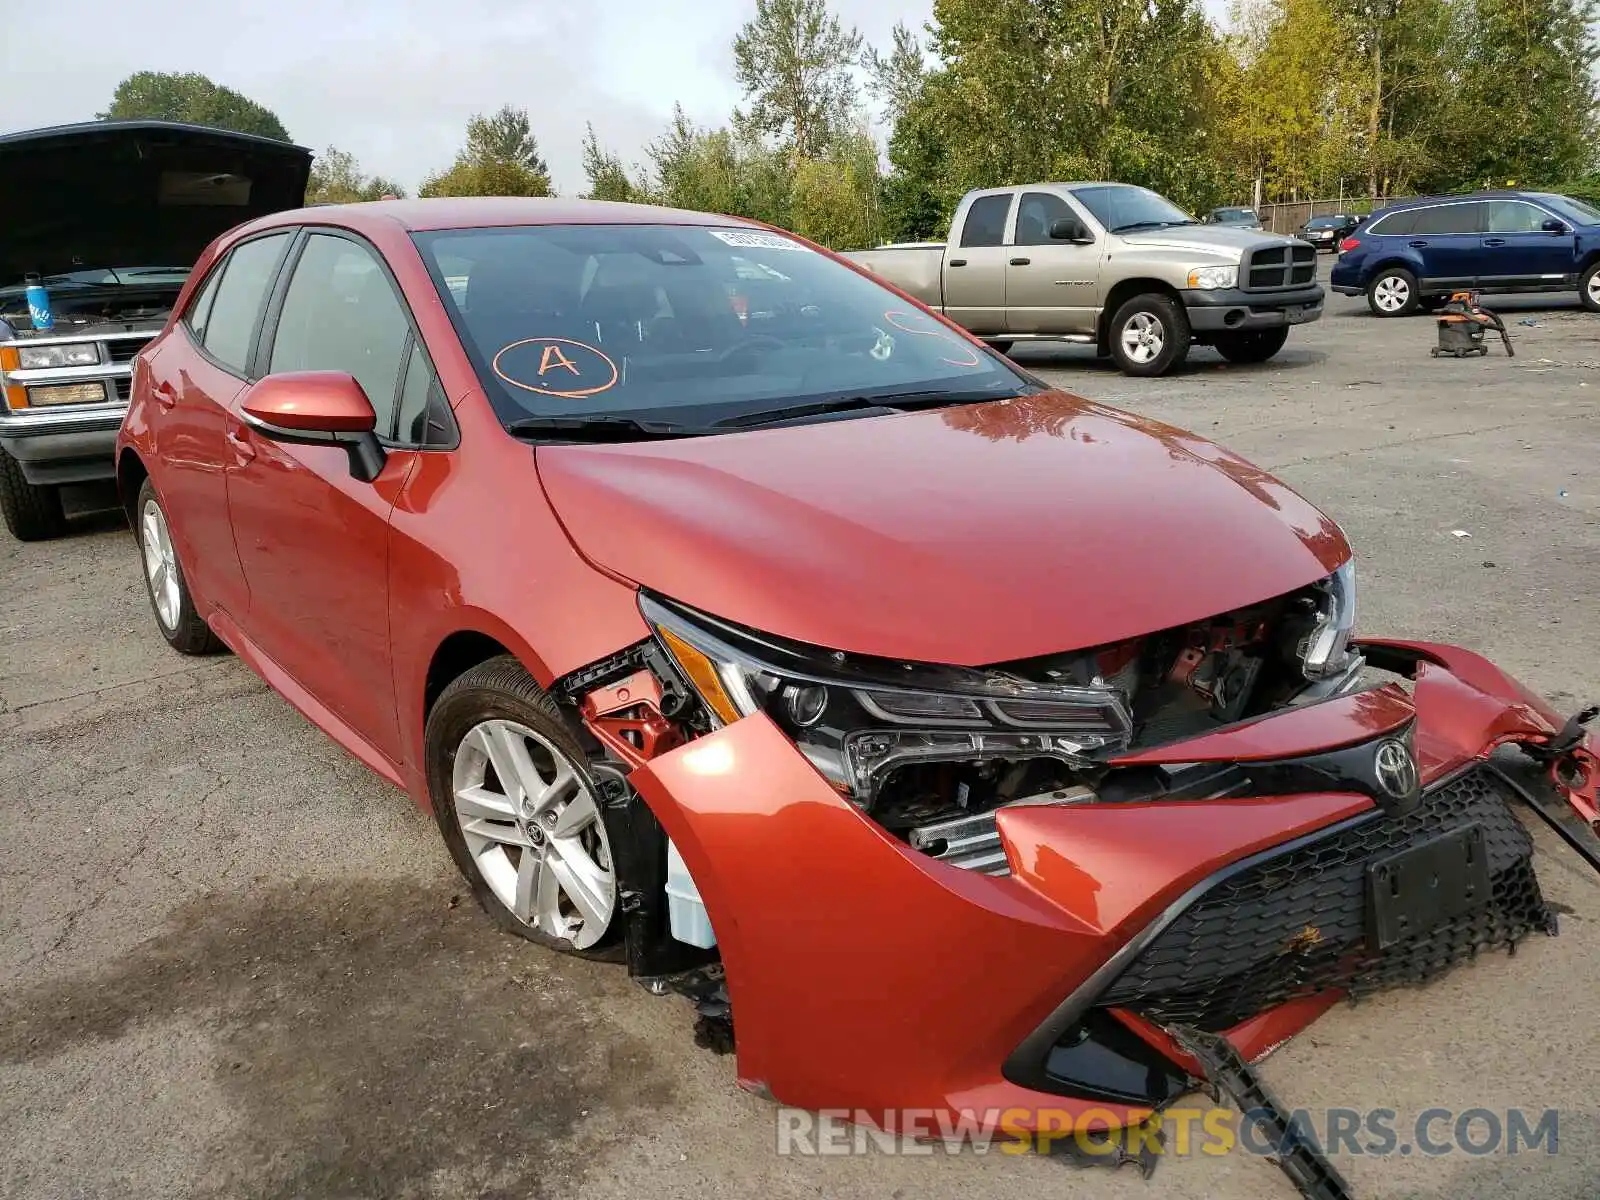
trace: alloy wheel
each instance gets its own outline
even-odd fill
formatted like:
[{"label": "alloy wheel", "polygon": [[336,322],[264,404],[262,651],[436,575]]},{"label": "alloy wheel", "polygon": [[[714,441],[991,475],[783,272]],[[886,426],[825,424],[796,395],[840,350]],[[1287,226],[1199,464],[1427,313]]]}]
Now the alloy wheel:
[{"label": "alloy wheel", "polygon": [[1590,275],[1586,282],[1586,291],[1591,304],[1600,309],[1600,271]]},{"label": "alloy wheel", "polygon": [[179,577],[167,523],[159,505],[153,498],[145,502],[141,515],[141,544],[146,574],[158,618],[166,629],[175,629],[178,622],[181,600]]},{"label": "alloy wheel", "polygon": [[488,887],[517,920],[548,936],[569,940],[576,950],[595,946],[608,929],[616,906],[617,882],[608,837],[594,795],[584,775],[558,747],[532,729],[512,721],[493,719],[474,725],[460,741],[451,774],[454,814],[468,850]]},{"label": "alloy wheel", "polygon": [[1164,331],[1160,321],[1155,315],[1147,312],[1137,312],[1125,323],[1121,331],[1121,344],[1126,357],[1134,363],[1143,364],[1151,362],[1161,354],[1165,341]]},{"label": "alloy wheel", "polygon": [[1386,312],[1397,312],[1404,308],[1410,299],[1410,286],[1404,278],[1391,275],[1379,281],[1374,288],[1374,298],[1377,305]]}]

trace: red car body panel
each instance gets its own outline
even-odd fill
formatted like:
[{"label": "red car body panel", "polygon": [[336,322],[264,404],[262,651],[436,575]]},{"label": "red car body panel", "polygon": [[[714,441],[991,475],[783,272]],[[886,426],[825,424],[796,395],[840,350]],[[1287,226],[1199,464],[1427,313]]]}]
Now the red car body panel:
[{"label": "red car body panel", "polygon": [[[1277,480],[1198,437],[1058,392],[942,411],[634,445],[530,447],[501,428],[410,236],[421,229],[576,221],[700,222],[698,214],[511,200],[324,208],[272,217],[223,237],[203,256],[167,329],[141,358],[117,453],[142,465],[163,501],[198,610],[242,659],[348,751],[428,805],[422,746],[427,712],[456,655],[487,645],[513,653],[542,686],[642,642],[651,634],[638,608],[640,584],[729,620],[822,647],[972,666],[1115,642],[1281,596],[1329,573],[1350,556],[1339,528]],[[1018,1130],[1093,1108],[1122,1123],[1149,1111],[1033,1091],[1004,1077],[1004,1059],[1119,949],[1195,885],[1233,863],[1373,809],[1367,795],[1345,792],[999,809],[995,821],[1012,873],[998,877],[962,870],[910,849],[846,800],[766,715],[749,716],[682,745],[657,714],[638,747],[621,751],[633,784],[680,851],[708,908],[736,1013],[739,1080],[793,1104],[830,1108],[1011,1110]],[[408,302],[460,428],[456,449],[391,451],[373,483],[354,480],[341,448],[268,441],[243,422],[244,383],[206,361],[177,317],[217,256],[254,231],[303,225],[344,228],[365,237],[387,262]],[[1346,747],[1413,724],[1419,766],[1426,783],[1509,743],[1544,745],[1564,723],[1546,703],[1479,656],[1451,646],[1367,640],[1416,668],[1412,697],[1393,687],[1299,707],[1122,759],[1123,764],[1261,760]],[[1246,1058],[1265,1055],[1338,998],[1324,992],[1258,1013],[1229,1032]],[[578,710],[603,744],[623,748],[624,683],[613,683]],[[1569,756],[1589,773],[1551,783],[1592,824],[1597,746],[1592,735]],[[1117,1009],[1126,1026],[1177,1064],[1189,1063],[1162,1029]]]},{"label": "red car body panel", "polygon": [[1328,574],[1350,555],[1338,526],[1271,477],[1189,434],[1054,391],[984,405],[675,442],[541,449],[539,471],[561,520],[582,552],[614,573],[719,617],[816,645],[893,658],[977,666],[1101,644],[1176,626],[1293,591]]}]

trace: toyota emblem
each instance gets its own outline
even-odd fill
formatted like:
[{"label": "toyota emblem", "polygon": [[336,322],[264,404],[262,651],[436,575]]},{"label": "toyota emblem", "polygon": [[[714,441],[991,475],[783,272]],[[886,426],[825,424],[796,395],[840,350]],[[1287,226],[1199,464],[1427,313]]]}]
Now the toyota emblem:
[{"label": "toyota emblem", "polygon": [[1410,749],[1405,742],[1395,739],[1382,741],[1375,752],[1374,769],[1378,783],[1389,795],[1398,799],[1403,799],[1415,794],[1419,781],[1418,769]]}]

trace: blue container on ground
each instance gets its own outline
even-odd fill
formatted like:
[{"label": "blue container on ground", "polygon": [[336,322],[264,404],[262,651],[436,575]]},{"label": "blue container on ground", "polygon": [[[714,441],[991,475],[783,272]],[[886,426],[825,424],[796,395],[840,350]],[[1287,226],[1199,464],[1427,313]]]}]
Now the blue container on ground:
[{"label": "blue container on ground", "polygon": [[52,330],[54,323],[48,293],[37,275],[28,275],[25,280],[26,285],[25,293],[34,330]]}]

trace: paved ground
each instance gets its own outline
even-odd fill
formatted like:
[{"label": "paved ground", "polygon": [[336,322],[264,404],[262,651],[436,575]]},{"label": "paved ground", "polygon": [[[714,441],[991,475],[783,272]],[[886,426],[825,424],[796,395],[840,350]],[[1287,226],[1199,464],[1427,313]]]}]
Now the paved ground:
[{"label": "paved ground", "polygon": [[[564,961],[495,935],[461,894],[432,824],[321,737],[232,658],[190,663],[168,652],[152,627],[130,537],[114,514],[88,514],[66,541],[26,546],[0,540],[0,1194],[9,1197],[584,1196],[724,1197],[923,1196],[1291,1197],[1275,1168],[1243,1157],[1165,1162],[1153,1180],[1006,1156],[803,1160],[774,1156],[774,1108],[733,1089],[731,1063],[694,1049],[685,1005],[644,995],[617,970]],[[1600,694],[1600,317],[1515,301],[1516,359],[1431,361],[1431,321],[1378,322],[1355,302],[1334,297],[1329,315],[1264,368],[1226,367],[1207,352],[1175,379],[1131,382],[1079,352],[1022,354],[1053,380],[1211,435],[1282,475],[1345,524],[1361,559],[1363,628],[1475,645],[1567,707]],[[1592,1079],[1600,1053],[1593,1008],[1600,971],[1600,882],[1541,832],[1539,869],[1548,893],[1570,909],[1559,940],[1535,939],[1513,959],[1494,954],[1432,987],[1338,1010],[1267,1063],[1269,1081],[1293,1105],[1399,1109],[1404,1122],[1427,1107],[1562,1109],[1558,1156],[1344,1159],[1360,1196],[1590,1198],[1600,1191],[1600,1131]]]}]

